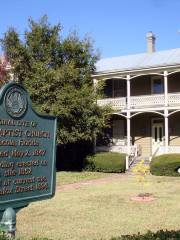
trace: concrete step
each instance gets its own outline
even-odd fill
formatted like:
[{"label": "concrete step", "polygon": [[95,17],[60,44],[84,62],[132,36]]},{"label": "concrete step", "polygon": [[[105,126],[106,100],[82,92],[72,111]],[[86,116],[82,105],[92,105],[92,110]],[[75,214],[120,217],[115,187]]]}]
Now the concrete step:
[{"label": "concrete step", "polygon": [[[145,164],[149,164],[151,162],[149,161],[144,161]],[[138,164],[136,163],[140,163],[140,161],[134,161],[133,163]]]},{"label": "concrete step", "polygon": [[[136,160],[130,165],[133,166],[131,165],[136,165],[141,162]],[[150,164],[150,161],[144,161],[144,164]]]},{"label": "concrete step", "polygon": [[143,157],[145,158],[139,157],[133,161],[129,168],[127,172],[132,173],[132,169],[142,160],[144,160],[144,164],[147,165],[149,165],[150,164],[149,157],[145,157],[147,158]]}]

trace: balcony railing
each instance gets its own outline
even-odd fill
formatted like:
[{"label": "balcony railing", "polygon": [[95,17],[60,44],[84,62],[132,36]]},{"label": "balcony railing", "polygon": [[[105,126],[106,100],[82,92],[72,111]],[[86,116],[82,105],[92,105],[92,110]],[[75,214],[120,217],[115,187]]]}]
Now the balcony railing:
[{"label": "balcony railing", "polygon": [[[165,104],[165,98],[164,94],[155,94],[153,95],[130,96],[130,107],[134,109],[151,107],[155,107],[164,106]],[[107,105],[108,104],[112,106],[114,110],[120,110],[127,109],[127,98],[125,97],[121,97],[123,98],[109,98],[98,100],[98,104],[101,106]],[[169,106],[173,106],[180,105],[180,92],[178,93],[172,93],[168,94],[168,104]]]},{"label": "balcony railing", "polygon": [[168,145],[167,150],[165,146],[161,146],[157,149],[157,153],[156,151],[155,156],[157,156],[167,153],[180,153],[180,146],[169,146]]},{"label": "balcony railing", "polygon": [[98,105],[102,106],[106,105],[110,105],[114,108],[112,109],[118,110],[127,108],[126,107],[126,98],[124,97],[120,98],[110,98],[102,99],[97,101]]},{"label": "balcony railing", "polygon": [[157,106],[157,105],[159,106],[164,104],[165,103],[165,99],[164,95],[160,94],[156,94],[156,95],[139,96],[135,96],[130,98],[131,99],[130,104],[131,108],[149,107],[153,106]]}]

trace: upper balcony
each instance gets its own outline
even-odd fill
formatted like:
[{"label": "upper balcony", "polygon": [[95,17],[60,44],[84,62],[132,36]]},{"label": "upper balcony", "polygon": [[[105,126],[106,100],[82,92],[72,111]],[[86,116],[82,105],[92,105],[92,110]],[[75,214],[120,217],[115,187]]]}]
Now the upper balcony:
[{"label": "upper balcony", "polygon": [[[141,76],[136,78],[132,78],[128,88],[127,79],[110,79],[106,80],[104,88],[104,94],[105,98],[97,101],[100,106],[110,104],[114,110],[137,109],[156,108],[160,108],[166,106],[173,107],[180,106],[180,73],[176,73],[171,75],[166,78],[162,75],[151,75]],[[164,93],[166,88],[166,94]]]},{"label": "upper balcony", "polygon": [[[157,94],[153,95],[147,95],[131,96],[130,99],[130,107],[131,109],[135,109],[154,108],[161,107],[165,106],[165,98],[164,94]],[[122,97],[118,98],[109,98],[98,100],[98,104],[101,106],[105,105],[110,104],[114,110],[123,110],[127,109],[127,98],[125,97]],[[176,93],[174,93],[168,94],[168,106],[174,107],[175,106],[180,106],[180,92]]]}]

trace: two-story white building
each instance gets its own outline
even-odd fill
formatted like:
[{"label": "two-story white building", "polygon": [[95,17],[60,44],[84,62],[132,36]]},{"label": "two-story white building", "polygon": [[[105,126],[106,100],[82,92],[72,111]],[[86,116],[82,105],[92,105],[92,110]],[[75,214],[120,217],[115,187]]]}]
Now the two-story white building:
[{"label": "two-story white building", "polygon": [[104,94],[104,99],[97,100],[99,105],[110,104],[114,111],[111,120],[111,144],[105,147],[107,149],[121,152],[125,152],[129,155],[138,150],[138,154],[145,158],[146,157],[150,158],[154,155],[171,152],[180,153],[180,49],[173,49],[162,51],[155,51],[155,37],[151,31],[147,35],[147,52],[140,54],[103,59],[97,62],[97,70],[93,77],[95,85],[100,81],[105,81]]}]

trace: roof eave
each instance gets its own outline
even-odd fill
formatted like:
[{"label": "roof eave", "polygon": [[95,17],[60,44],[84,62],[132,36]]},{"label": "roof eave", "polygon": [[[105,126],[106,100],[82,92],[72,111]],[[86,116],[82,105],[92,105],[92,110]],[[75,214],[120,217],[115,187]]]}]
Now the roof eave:
[{"label": "roof eave", "polygon": [[174,65],[158,66],[155,67],[145,68],[128,69],[125,70],[115,69],[108,71],[98,71],[93,74],[92,73],[92,77],[97,77],[106,75],[123,74],[128,74],[133,72],[133,73],[145,71],[162,70],[167,69],[180,68],[180,64],[176,64]]}]

